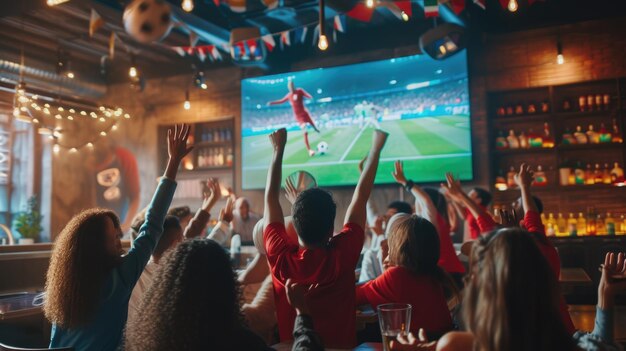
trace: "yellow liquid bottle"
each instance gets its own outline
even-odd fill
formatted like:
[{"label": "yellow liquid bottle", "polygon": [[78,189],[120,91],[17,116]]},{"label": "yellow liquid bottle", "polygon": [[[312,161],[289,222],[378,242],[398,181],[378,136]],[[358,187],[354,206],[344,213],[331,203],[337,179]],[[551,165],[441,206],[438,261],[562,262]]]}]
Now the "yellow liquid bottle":
[{"label": "yellow liquid bottle", "polygon": [[567,225],[568,235],[573,237],[577,236],[577,221],[573,213],[569,213],[569,216],[567,221]]},{"label": "yellow liquid bottle", "polygon": [[550,213],[547,220],[546,231],[546,235],[551,236],[555,236],[556,232],[556,221],[553,213]]},{"label": "yellow liquid bottle", "polygon": [[578,215],[577,222],[577,235],[579,236],[583,236],[587,235],[587,225],[585,217],[584,217],[582,212],[581,211]]},{"label": "yellow liquid bottle", "polygon": [[616,235],[616,223],[614,219],[611,214],[612,213],[607,213],[605,221],[606,233],[607,235],[612,236]]},{"label": "yellow liquid bottle", "polygon": [[566,236],[567,234],[567,222],[562,213],[558,213],[558,216],[556,221],[557,229],[557,236]]}]

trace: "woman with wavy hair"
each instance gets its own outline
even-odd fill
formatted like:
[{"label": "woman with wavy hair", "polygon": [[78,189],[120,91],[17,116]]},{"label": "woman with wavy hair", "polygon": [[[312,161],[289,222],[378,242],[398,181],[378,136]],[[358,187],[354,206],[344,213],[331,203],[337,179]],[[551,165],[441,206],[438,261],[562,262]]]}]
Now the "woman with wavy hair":
[{"label": "woman with wavy hair", "polygon": [[392,217],[387,240],[389,251],[384,263],[385,269],[382,275],[356,288],[357,304],[368,304],[375,307],[381,304],[392,303],[406,303],[412,305],[411,322],[411,331],[416,332],[422,328],[431,336],[440,336],[454,328],[447,304],[444,287],[456,292],[454,284],[451,279],[443,269],[438,266],[439,254],[439,240],[438,233],[434,225],[424,218],[415,215],[397,214]]},{"label": "woman with wavy hair", "polygon": [[47,274],[44,312],[52,327],[50,347],[72,347],[76,350],[116,350],[121,342],[123,330],[126,322],[129,298],[133,289],[152,253],[163,231],[164,219],[176,188],[175,178],[180,162],[192,148],[186,146],[190,127],[182,125],[168,131],[168,146],[169,160],[165,171],[147,211],[145,223],[141,227],[139,236],[135,239],[133,247],[124,257],[120,239],[122,235],[119,218],[114,212],[102,209],[92,209],[84,211],[72,218],[57,238]]},{"label": "woman with wavy hair", "polygon": [[[167,255],[158,272],[159,279],[154,282],[145,295],[140,308],[142,312],[129,322],[126,331],[125,346],[127,351],[213,350],[245,350],[249,351],[262,350],[270,350],[262,339],[247,328],[244,323],[240,308],[240,291],[236,275],[232,269],[229,255],[216,241],[195,239],[181,244]],[[303,350],[316,350],[323,349],[313,330],[305,298],[306,290],[296,284],[287,284],[286,288],[290,303],[299,312],[294,330],[295,344],[294,349]]]}]

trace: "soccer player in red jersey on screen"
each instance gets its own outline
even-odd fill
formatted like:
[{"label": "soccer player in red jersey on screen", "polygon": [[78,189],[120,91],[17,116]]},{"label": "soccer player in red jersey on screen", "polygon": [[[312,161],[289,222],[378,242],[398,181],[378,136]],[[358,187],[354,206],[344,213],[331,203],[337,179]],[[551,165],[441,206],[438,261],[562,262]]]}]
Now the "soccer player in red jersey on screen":
[{"label": "soccer player in red jersey on screen", "polygon": [[292,79],[288,80],[288,86],[289,92],[282,99],[269,102],[268,105],[275,105],[282,104],[288,101],[292,107],[295,119],[303,132],[304,140],[309,156],[315,156],[315,151],[311,149],[309,144],[307,126],[309,125],[318,133],[320,133],[310,116],[309,111],[304,106],[304,98],[312,99],[311,95],[303,89],[295,87]]}]

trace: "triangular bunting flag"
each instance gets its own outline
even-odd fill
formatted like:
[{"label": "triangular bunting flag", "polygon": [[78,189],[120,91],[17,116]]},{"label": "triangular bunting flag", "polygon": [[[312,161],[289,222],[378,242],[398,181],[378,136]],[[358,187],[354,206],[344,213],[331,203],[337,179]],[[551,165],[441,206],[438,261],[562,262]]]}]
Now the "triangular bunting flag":
[{"label": "triangular bunting flag", "polygon": [[186,47],[186,50],[185,50],[188,55],[193,55],[194,51],[194,48],[192,47]]},{"label": "triangular bunting flag", "polygon": [[287,46],[289,46],[291,45],[290,38],[290,33],[289,31],[285,31],[281,33],[281,43]]},{"label": "triangular bunting flag", "polygon": [[216,60],[221,61],[222,59],[222,57],[217,47],[216,46],[212,46],[211,53],[210,51],[211,57],[212,57]]},{"label": "triangular bunting flag", "polygon": [[269,34],[262,36],[262,39],[265,44],[267,48],[270,52],[273,50],[276,45],[276,43],[272,34]]},{"label": "triangular bunting flag", "polygon": [[454,13],[459,14],[465,9],[465,0],[450,0],[449,3],[449,4],[452,9]]},{"label": "triangular bunting flag", "polygon": [[434,17],[438,17],[439,15],[439,11],[438,0],[424,0],[424,9],[425,17],[427,18]]},{"label": "triangular bunting flag", "polygon": [[197,54],[199,59],[203,62],[206,60],[206,55],[203,47],[199,47],[198,49],[197,47]]},{"label": "triangular bunting flag", "polygon": [[303,27],[302,30],[302,32],[300,36],[300,42],[303,43],[305,42],[308,31],[308,27]]},{"label": "triangular bunting flag", "polygon": [[104,21],[100,15],[93,9],[91,9],[90,21],[89,26],[89,37],[93,37],[93,34],[100,28],[104,25]]},{"label": "triangular bunting flag", "polygon": [[473,0],[473,3],[480,7],[481,9],[486,10],[486,4],[485,6],[486,0]]},{"label": "triangular bunting flag", "polygon": [[199,37],[194,31],[190,31],[189,33],[189,37],[190,45],[191,47],[195,47],[199,40]]},{"label": "triangular bunting flag", "polygon": [[313,32],[312,45],[315,46],[316,46],[318,41],[320,30],[320,24],[316,25]]},{"label": "triangular bunting flag", "polygon": [[114,32],[111,32],[109,40],[109,56],[111,60],[113,60],[115,55],[115,44],[116,36]]},{"label": "triangular bunting flag", "polygon": [[[409,16],[409,17],[412,16],[412,6],[411,1],[395,1],[394,3],[398,8]],[[466,0],[462,0],[460,1],[464,1]]]},{"label": "triangular bunting flag", "polygon": [[334,17],[334,26],[335,30],[343,33],[344,31],[345,33],[345,27],[342,19],[340,15],[338,15]]},{"label": "triangular bunting flag", "polygon": [[364,3],[360,2],[358,2],[354,7],[354,8],[346,13],[349,17],[365,22],[369,22],[370,21],[372,16],[375,9],[373,8],[368,8]]},{"label": "triangular bunting flag", "polygon": [[255,39],[251,39],[247,40],[247,45],[249,49],[251,55],[255,56],[257,52],[258,46],[257,40]]},{"label": "triangular bunting flag", "polygon": [[175,47],[171,48],[178,54],[179,54],[179,55],[184,57],[185,55],[185,50],[181,47]]}]

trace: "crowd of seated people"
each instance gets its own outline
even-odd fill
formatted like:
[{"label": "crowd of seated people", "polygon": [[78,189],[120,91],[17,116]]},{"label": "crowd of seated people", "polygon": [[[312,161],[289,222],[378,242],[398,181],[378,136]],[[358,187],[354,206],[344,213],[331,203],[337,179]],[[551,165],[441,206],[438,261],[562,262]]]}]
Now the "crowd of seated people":
[{"label": "crowd of seated people", "polygon": [[[149,205],[133,223],[134,238],[130,251],[123,252],[121,242],[122,232],[117,214],[103,209],[84,210],[73,218],[57,237],[46,280],[45,316],[52,324],[50,347],[72,347],[77,350],[271,350],[273,344],[286,343],[294,350],[352,349],[358,345],[356,321],[357,307],[401,302],[412,306],[410,328],[390,343],[393,350],[620,350],[613,338],[613,313],[616,294],[626,291],[626,260],[623,253],[608,253],[600,266],[602,275],[598,289],[595,328],[592,332],[576,331],[557,283],[561,264],[556,250],[547,237],[540,219],[541,203],[530,192],[534,173],[524,164],[514,178],[521,192],[518,209],[493,217],[488,213],[489,193],[479,188],[466,193],[450,173],[440,188],[422,188],[411,181],[400,162],[396,162],[392,177],[416,198],[413,205],[398,200],[390,203],[385,213],[377,214],[370,200],[380,156],[389,135],[375,129],[370,150],[360,166],[361,173],[338,233],[334,229],[337,207],[331,193],[318,187],[299,191],[287,180],[284,191],[292,207],[284,210],[281,205],[282,161],[287,140],[285,128],[269,134],[273,155],[267,177],[262,216],[252,217],[249,201],[229,197],[218,213],[218,223],[210,232],[206,229],[215,206],[222,197],[218,180],[210,179],[201,206],[192,218],[190,209],[168,211],[176,188],[176,178],[180,162],[193,148],[188,143],[189,127],[183,124],[168,132],[168,164]],[[243,271],[236,272],[226,249],[235,229],[255,244],[258,252]],[[467,221],[475,238],[469,244],[469,270],[461,263],[451,242],[451,225],[456,214]],[[254,298],[246,303],[241,300],[241,285],[261,284]],[[356,274],[361,256],[363,260],[360,275]],[[366,246],[366,231],[373,235]]]}]

